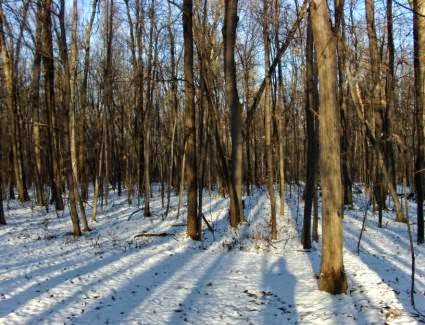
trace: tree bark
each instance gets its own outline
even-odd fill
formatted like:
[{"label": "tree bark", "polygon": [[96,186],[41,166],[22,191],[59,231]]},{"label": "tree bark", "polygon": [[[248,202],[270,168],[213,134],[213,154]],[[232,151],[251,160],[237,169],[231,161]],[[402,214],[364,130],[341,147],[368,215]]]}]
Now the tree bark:
[{"label": "tree bark", "polygon": [[415,82],[415,102],[416,124],[417,139],[416,144],[416,152],[415,173],[414,175],[416,192],[417,214],[418,229],[417,236],[417,243],[424,243],[424,211],[423,211],[425,171],[425,19],[423,15],[425,15],[425,0],[413,0],[413,11],[419,14],[414,14],[414,60]]},{"label": "tree bark", "polygon": [[87,159],[86,136],[87,119],[86,115],[88,104],[88,79],[90,64],[90,52],[91,40],[90,42],[96,11],[97,5],[99,0],[93,0],[90,18],[85,30],[84,50],[83,69],[83,74],[80,92],[80,125],[79,132],[80,132],[78,168],[80,177],[81,187],[81,200],[88,200],[88,175],[86,169]]},{"label": "tree bark", "polygon": [[231,113],[231,139],[232,143],[231,164],[231,176],[230,203],[230,226],[235,227],[243,221],[242,191],[243,169],[242,161],[243,155],[242,124],[242,107],[239,102],[236,74],[235,51],[235,47],[237,34],[236,30],[238,21],[237,11],[238,1],[236,0],[225,1],[225,16],[223,29],[224,49],[224,65],[225,87],[226,101]]},{"label": "tree bark", "polygon": [[36,205],[43,206],[48,203],[45,196],[42,177],[43,173],[42,162],[42,147],[40,127],[41,120],[40,115],[40,96],[39,89],[40,85],[41,63],[41,42],[42,24],[41,20],[42,10],[41,6],[38,6],[36,12],[35,50],[32,70],[31,93],[31,100],[33,107],[33,125],[32,130],[34,142],[34,154],[35,162],[34,166],[36,199]]},{"label": "tree bark", "polygon": [[[49,175],[52,194],[52,198],[55,203],[56,210],[64,210],[64,205],[61,193],[61,185],[59,169],[58,152],[58,141],[56,133],[55,102],[54,75],[55,77],[52,38],[52,24],[51,20],[52,0],[42,0],[43,12],[42,16],[43,28],[43,33],[42,41],[44,46],[42,57],[44,73],[44,81],[48,126],[47,133],[49,156]],[[74,223],[74,233],[79,234],[79,226]]]},{"label": "tree bark", "polygon": [[[79,198],[75,174],[74,173],[75,166],[72,165],[76,162],[76,153],[72,154],[72,151],[75,150],[75,113],[74,102],[71,83],[71,72],[66,39],[65,20],[65,0],[60,0],[59,19],[60,28],[59,43],[59,49],[64,71],[63,80],[64,91],[63,96],[64,117],[63,121],[64,139],[63,138],[64,148],[65,172],[69,188],[70,208],[70,212],[74,236],[79,236],[81,235],[77,205]],[[89,229],[86,221],[83,226],[85,231]],[[75,1],[73,5],[77,5]]]},{"label": "tree bark", "polygon": [[311,14],[309,9],[308,18],[306,49],[306,70],[305,103],[307,138],[307,148],[306,183],[304,196],[305,196],[304,214],[302,236],[303,249],[311,249],[311,219],[313,202],[316,190],[316,175],[318,159],[317,121],[316,117],[319,103],[318,101],[317,78],[315,78],[314,59],[313,31],[311,25]]},{"label": "tree bark", "polygon": [[264,0],[263,25],[264,55],[266,81],[264,99],[264,109],[265,131],[265,154],[267,173],[267,185],[271,209],[270,219],[271,229],[271,239],[273,240],[277,239],[276,209],[276,202],[274,190],[274,173],[272,145],[271,136],[272,138],[271,102],[270,98],[271,94],[271,82],[270,75],[267,74],[270,69],[270,56],[269,23],[269,7],[268,0]]},{"label": "tree bark", "polygon": [[334,294],[344,293],[347,289],[347,282],[343,264],[343,254],[342,203],[342,186],[340,168],[340,151],[338,110],[336,94],[337,88],[336,47],[336,39],[331,27],[326,0],[312,0],[311,5],[311,13],[313,34],[317,56],[320,89],[319,93],[320,99],[319,134],[320,156],[320,170],[323,202],[322,207],[322,228],[323,232],[322,247],[321,268],[319,289]]},{"label": "tree bark", "polygon": [[184,66],[185,88],[185,136],[187,143],[187,152],[186,179],[188,188],[187,209],[187,235],[194,240],[201,240],[201,233],[199,233],[199,224],[197,202],[197,168],[196,145],[196,119],[194,79],[193,68],[193,37],[192,20],[193,0],[183,0],[183,26],[184,48]]}]

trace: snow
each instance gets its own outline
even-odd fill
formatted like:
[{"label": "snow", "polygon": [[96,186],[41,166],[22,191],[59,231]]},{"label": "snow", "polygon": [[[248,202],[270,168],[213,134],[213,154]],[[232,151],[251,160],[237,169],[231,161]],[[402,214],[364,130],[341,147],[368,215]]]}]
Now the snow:
[{"label": "snow", "polygon": [[[378,229],[377,217],[369,213],[359,255],[356,248],[366,201],[365,194],[356,194],[354,208],[345,210],[344,227],[344,261],[350,287],[347,295],[332,295],[319,291],[317,278],[320,267],[320,245],[316,244],[311,251],[305,253],[299,243],[303,206],[300,189],[292,185],[290,193],[288,188],[284,217],[278,216],[279,240],[269,242],[269,202],[267,193],[261,189],[245,199],[245,213],[247,220],[237,231],[228,227],[228,201],[217,194],[205,192],[203,210],[206,218],[215,227],[214,237],[204,224],[204,241],[195,243],[186,237],[184,206],[177,221],[177,198],[172,195],[171,212],[165,220],[159,192],[156,187],[151,203],[152,217],[143,219],[143,213],[135,204],[128,206],[125,194],[121,197],[111,192],[109,205],[100,209],[96,223],[90,223],[94,230],[75,240],[69,232],[71,228],[68,214],[46,213],[44,209],[11,202],[6,214],[8,225],[0,228],[0,324],[117,324],[327,324],[411,324],[420,323],[421,319],[410,305],[410,256],[406,225],[394,222],[394,211],[384,212],[384,228]],[[416,257],[416,301],[419,312],[425,313],[425,247],[415,245]],[[163,237],[134,237],[144,232],[154,233],[165,232],[175,234]],[[409,202],[413,232],[416,231],[414,202]]]}]

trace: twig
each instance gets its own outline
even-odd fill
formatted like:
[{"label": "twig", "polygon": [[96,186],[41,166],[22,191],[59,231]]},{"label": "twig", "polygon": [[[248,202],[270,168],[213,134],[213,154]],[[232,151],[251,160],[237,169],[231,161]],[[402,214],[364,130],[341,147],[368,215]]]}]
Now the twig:
[{"label": "twig", "polygon": [[[369,199],[366,204],[364,214],[361,231],[360,232],[358,241],[357,246],[357,255],[361,254],[360,253],[360,245],[362,237],[363,232],[364,232],[366,220],[367,218],[367,213],[372,200],[372,196],[369,192]],[[366,191],[368,192],[367,189]]]}]

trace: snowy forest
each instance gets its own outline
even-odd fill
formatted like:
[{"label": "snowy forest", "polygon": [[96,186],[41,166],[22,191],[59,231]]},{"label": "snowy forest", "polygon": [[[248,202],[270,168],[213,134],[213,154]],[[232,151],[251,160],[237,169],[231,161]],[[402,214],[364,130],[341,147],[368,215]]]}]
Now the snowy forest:
[{"label": "snowy forest", "polygon": [[425,166],[425,0],[0,0],[0,324],[425,324],[425,255],[424,232]]}]

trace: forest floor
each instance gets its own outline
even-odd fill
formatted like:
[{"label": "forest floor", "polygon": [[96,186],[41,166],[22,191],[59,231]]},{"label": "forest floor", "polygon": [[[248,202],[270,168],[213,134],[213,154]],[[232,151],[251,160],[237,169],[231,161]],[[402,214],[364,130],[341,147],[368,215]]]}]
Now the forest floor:
[{"label": "forest floor", "polygon": [[[154,192],[151,207],[153,217],[143,219],[143,211],[127,204],[125,193],[121,198],[111,193],[108,205],[100,209],[96,223],[91,223],[92,231],[76,239],[70,233],[71,225],[67,212],[58,216],[55,211],[47,213],[42,209],[10,202],[6,214],[8,225],[0,228],[0,324],[187,324],[385,324],[409,324],[420,323],[421,319],[410,304],[410,254],[406,225],[394,222],[394,212],[388,211],[384,213],[384,228],[378,229],[376,216],[369,214],[358,257],[356,248],[367,198],[364,193],[356,193],[354,208],[345,210],[344,229],[344,261],[350,289],[347,294],[333,296],[318,290],[318,277],[320,266],[320,245],[315,245],[309,253],[302,250],[299,238],[302,223],[303,205],[301,188],[288,186],[284,217],[278,216],[279,241],[269,242],[269,200],[265,191],[259,189],[251,196],[245,198],[245,213],[247,222],[236,231],[228,227],[228,201],[216,194],[205,193],[203,209],[207,219],[214,228],[214,237],[204,224],[204,241],[192,242],[185,234],[185,208],[180,211],[181,218],[176,220],[177,198],[172,196],[170,213],[164,221],[159,191]],[[425,314],[425,246],[416,246],[416,301],[418,309]],[[415,203],[409,202],[414,234],[416,234]],[[144,233],[169,233],[164,237],[134,237]]]}]

